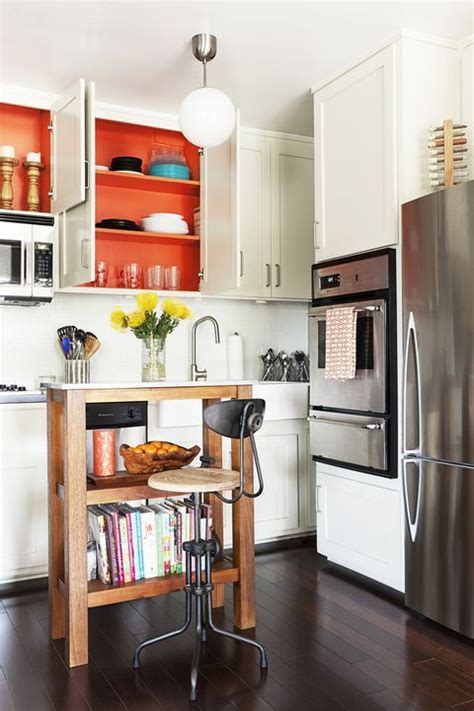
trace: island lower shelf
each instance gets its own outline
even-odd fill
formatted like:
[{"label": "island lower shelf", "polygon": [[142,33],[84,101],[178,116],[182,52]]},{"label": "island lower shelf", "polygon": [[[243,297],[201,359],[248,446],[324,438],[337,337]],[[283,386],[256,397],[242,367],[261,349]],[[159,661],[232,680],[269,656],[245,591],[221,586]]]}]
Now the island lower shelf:
[{"label": "island lower shelf", "polygon": [[[152,597],[182,590],[185,583],[185,574],[171,575],[144,579],[119,585],[104,584],[98,579],[88,582],[88,608],[130,601],[135,599]],[[228,559],[213,565],[213,584],[233,583],[239,581],[239,570]],[[60,578],[58,586],[60,593],[64,595],[64,582]]]}]

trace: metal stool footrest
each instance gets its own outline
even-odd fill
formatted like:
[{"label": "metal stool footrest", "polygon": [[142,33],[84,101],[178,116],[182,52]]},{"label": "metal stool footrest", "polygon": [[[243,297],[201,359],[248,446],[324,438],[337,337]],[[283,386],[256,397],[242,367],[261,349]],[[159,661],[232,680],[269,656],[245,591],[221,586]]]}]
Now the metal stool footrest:
[{"label": "metal stool footrest", "polygon": [[[158,642],[183,634],[189,628],[192,618],[192,598],[195,598],[195,620],[196,638],[191,669],[191,676],[190,701],[196,701],[197,695],[197,683],[199,667],[201,644],[207,640],[207,627],[217,634],[251,646],[259,650],[260,656],[260,668],[265,670],[268,666],[267,654],[263,646],[255,641],[229,631],[219,628],[214,624],[212,608],[212,594],[213,590],[211,560],[212,542],[200,539],[199,520],[202,494],[196,492],[193,496],[194,512],[194,539],[183,543],[183,549],[185,553],[186,567],[184,593],[185,591],[185,618],[182,626],[175,630],[147,640],[138,645],[134,653],[132,665],[135,670],[140,668],[140,653],[147,647]],[[193,582],[192,563],[195,559],[195,579]],[[202,565],[203,557],[205,562],[203,572]]]}]

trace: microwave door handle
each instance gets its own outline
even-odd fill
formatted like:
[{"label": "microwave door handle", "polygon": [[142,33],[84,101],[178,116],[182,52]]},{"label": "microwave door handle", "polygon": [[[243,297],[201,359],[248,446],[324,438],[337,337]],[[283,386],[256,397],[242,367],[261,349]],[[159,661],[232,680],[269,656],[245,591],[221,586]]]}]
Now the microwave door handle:
[{"label": "microwave door handle", "polygon": [[26,242],[24,246],[24,284],[30,286],[32,285],[32,278],[33,266],[32,264],[33,246],[31,242]]}]

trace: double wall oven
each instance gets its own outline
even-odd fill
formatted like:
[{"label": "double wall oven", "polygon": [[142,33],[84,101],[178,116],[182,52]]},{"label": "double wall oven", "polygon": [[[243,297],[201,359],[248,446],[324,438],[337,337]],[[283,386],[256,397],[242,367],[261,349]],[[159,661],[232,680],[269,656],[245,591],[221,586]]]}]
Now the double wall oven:
[{"label": "double wall oven", "polygon": [[[341,260],[320,263],[312,266],[312,304],[309,314],[310,381],[310,443],[313,459],[386,477],[397,477],[396,328],[395,251],[387,249]],[[326,314],[330,310],[341,306],[352,306],[356,314],[356,364],[355,377],[347,380],[326,379]]]}]

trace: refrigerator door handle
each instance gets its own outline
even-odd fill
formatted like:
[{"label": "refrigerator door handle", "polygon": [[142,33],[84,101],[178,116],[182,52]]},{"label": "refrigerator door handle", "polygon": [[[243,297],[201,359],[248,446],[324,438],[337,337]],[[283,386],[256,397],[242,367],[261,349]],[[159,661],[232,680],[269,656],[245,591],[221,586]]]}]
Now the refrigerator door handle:
[{"label": "refrigerator door handle", "polygon": [[[421,377],[419,350],[415,319],[413,312],[409,312],[408,323],[405,352],[403,382],[403,410],[402,414],[403,430],[403,447],[402,449],[404,454],[420,454],[422,451],[422,410],[421,387]],[[413,349],[416,378],[417,412],[418,434],[418,442],[416,447],[408,449],[406,444],[407,434],[407,391],[408,369],[408,360],[411,342],[413,345]]]},{"label": "refrigerator door handle", "polygon": [[[402,459],[402,472],[403,494],[405,508],[405,512],[408,530],[410,534],[411,543],[415,543],[418,527],[421,504],[421,498],[423,474],[423,461],[413,458]],[[414,521],[412,521],[410,510],[410,505],[408,492],[407,473],[407,464],[415,464],[418,468],[418,478],[415,513]]]}]

